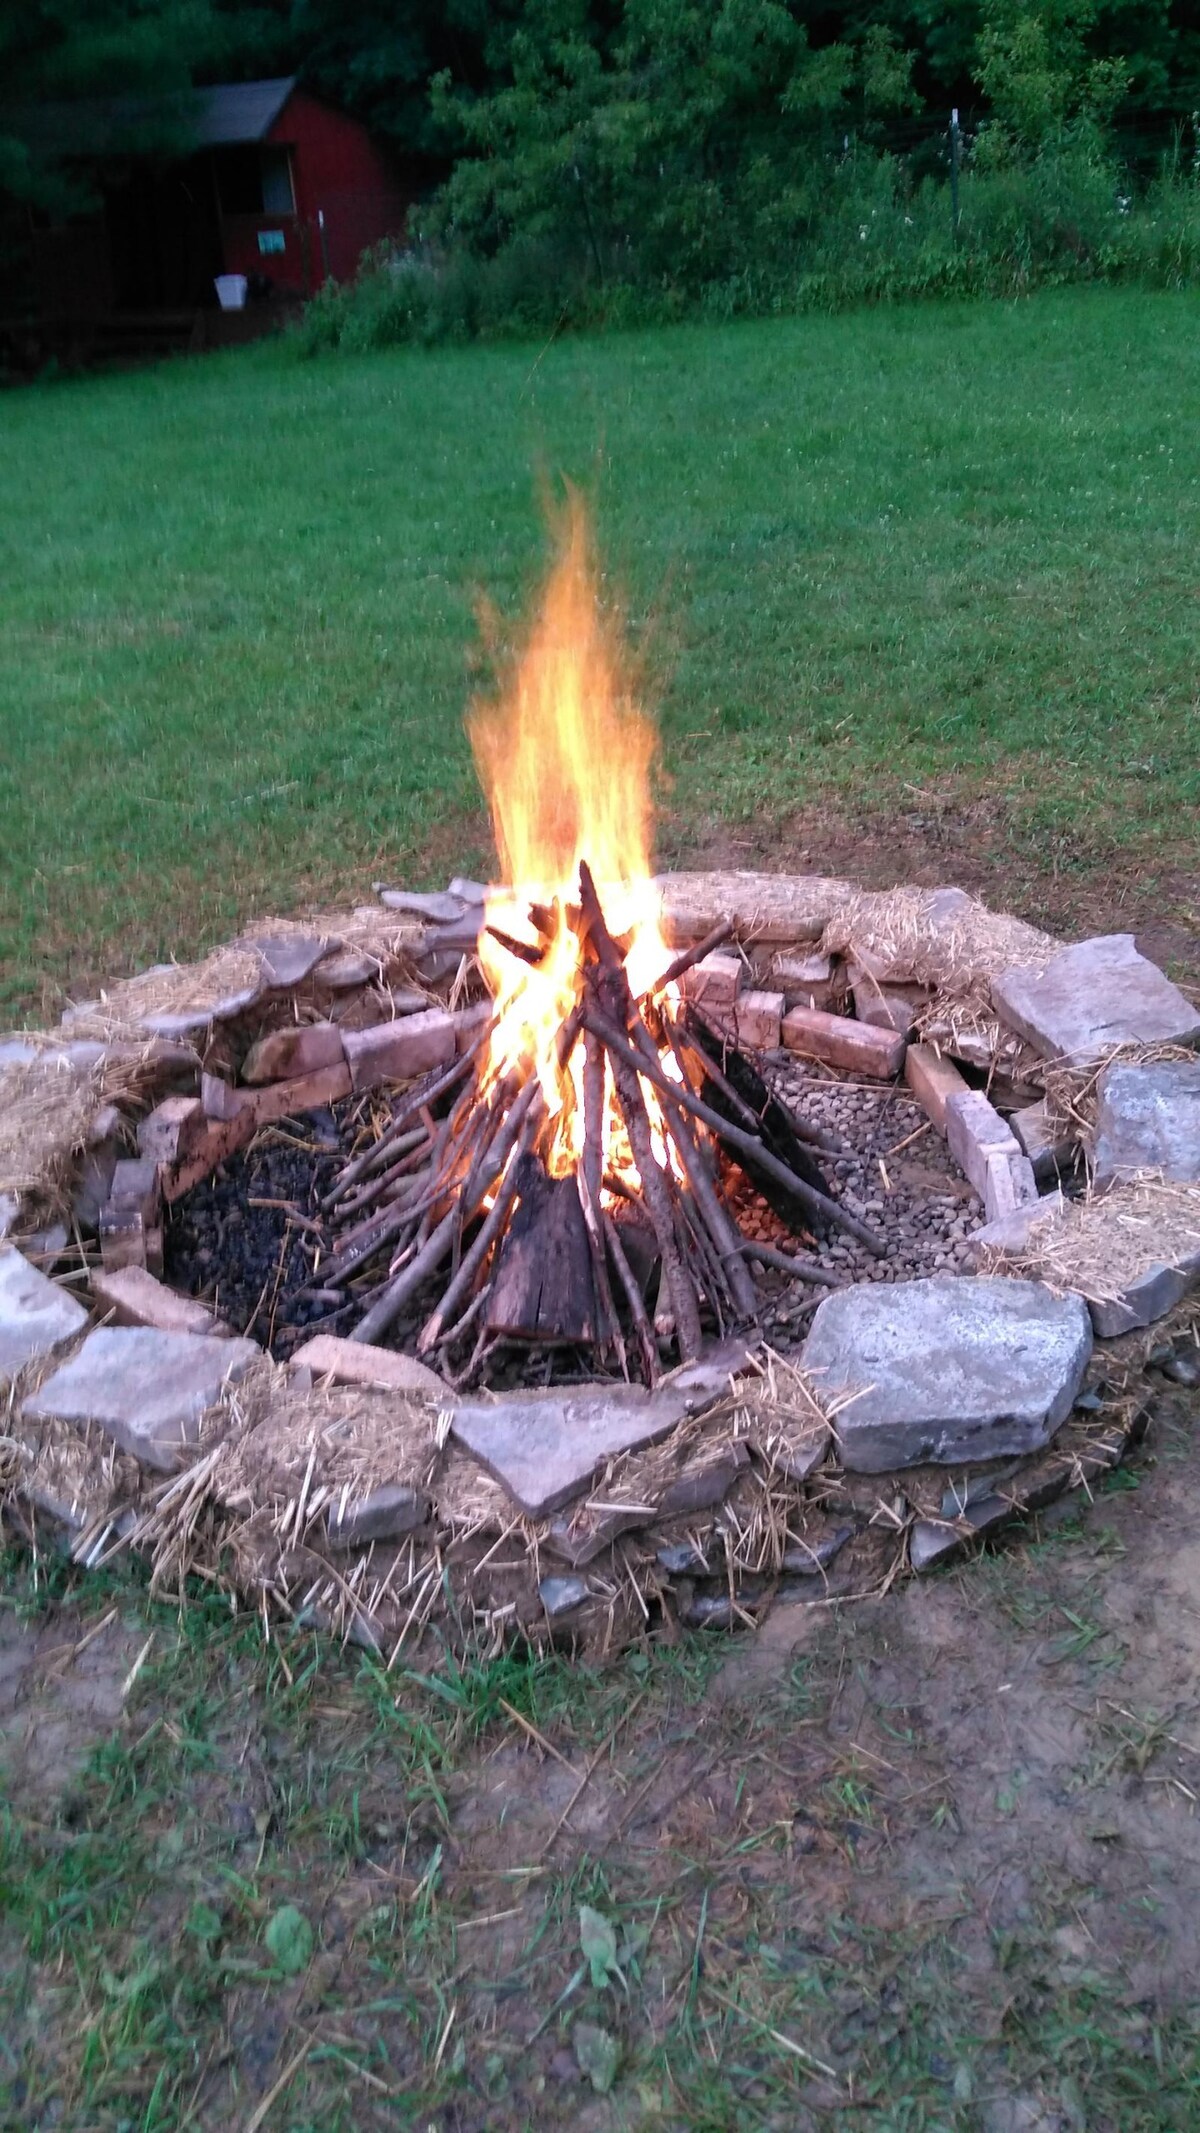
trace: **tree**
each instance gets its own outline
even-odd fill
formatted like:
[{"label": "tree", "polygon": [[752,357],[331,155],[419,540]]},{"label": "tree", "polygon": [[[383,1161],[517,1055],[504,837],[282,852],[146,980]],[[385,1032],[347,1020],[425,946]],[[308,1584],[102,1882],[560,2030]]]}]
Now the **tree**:
[{"label": "tree", "polygon": [[169,138],[171,120],[137,109],[137,93],[153,94],[160,110],[163,97],[188,89],[197,68],[220,47],[221,31],[210,0],[27,0],[0,13],[0,76],[5,84],[5,107],[0,119],[0,192],[45,206],[65,209],[85,203],[88,183],[72,160],[70,138],[45,126],[44,106],[97,95],[114,95],[128,100],[125,124],[139,142]]}]

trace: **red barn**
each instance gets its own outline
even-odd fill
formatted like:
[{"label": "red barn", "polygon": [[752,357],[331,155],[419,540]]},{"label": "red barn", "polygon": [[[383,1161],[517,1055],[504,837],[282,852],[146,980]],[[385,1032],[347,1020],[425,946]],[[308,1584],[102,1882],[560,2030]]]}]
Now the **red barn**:
[{"label": "red barn", "polygon": [[[31,116],[34,135],[87,173],[103,204],[91,214],[54,221],[34,215],[29,235],[34,307],[41,324],[103,323],[119,344],[121,325],[169,345],[182,339],[200,345],[217,338],[247,337],[270,323],[269,299],[302,301],[328,279],[349,278],[367,247],[402,235],[417,184],[359,122],[321,102],[288,78],[203,88],[158,104],[133,97],[45,107]],[[245,275],[249,285],[246,313],[217,316],[216,279],[223,275]]]}]

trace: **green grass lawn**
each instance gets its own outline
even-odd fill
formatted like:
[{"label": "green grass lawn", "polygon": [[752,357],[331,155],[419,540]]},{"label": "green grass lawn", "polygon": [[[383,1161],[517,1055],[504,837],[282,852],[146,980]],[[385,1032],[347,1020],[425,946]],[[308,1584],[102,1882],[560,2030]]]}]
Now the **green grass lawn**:
[{"label": "green grass lawn", "polygon": [[486,835],[461,724],[478,665],[477,596],[518,615],[546,556],[538,487],[567,472],[594,495],[603,553],[663,722],[667,855],[700,848],[725,824],[766,846],[802,809],[884,814],[912,790],[988,798],[1014,848],[1068,867],[1082,854],[1153,869],[1186,861],[1199,793],[1193,641],[1200,516],[1200,342],[1194,298],[1106,292],[628,335],[593,340],[300,362],[283,346],[8,394],[0,403],[0,723],[0,997],[13,1015],[70,987],[208,944],[250,913],[334,894],[354,900],[377,874],[431,881],[486,858]]}]

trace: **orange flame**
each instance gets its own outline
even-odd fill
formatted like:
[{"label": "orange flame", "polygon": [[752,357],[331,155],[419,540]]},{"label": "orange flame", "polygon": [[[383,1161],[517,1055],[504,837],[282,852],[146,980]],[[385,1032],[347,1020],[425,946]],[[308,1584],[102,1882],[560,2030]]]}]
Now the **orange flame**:
[{"label": "orange flame", "polygon": [[[659,896],[651,878],[651,766],[657,743],[655,728],[633,700],[615,631],[601,612],[584,508],[574,493],[559,532],[558,553],[508,692],[495,704],[475,707],[467,725],[473,753],[491,810],[506,892],[489,897],[487,919],[533,947],[541,944],[527,914],[530,902],[558,908],[547,954],[532,968],[484,933],[480,952],[497,1011],[485,1084],[510,1071],[539,1074],[552,1127],[546,1163],[552,1175],[567,1175],[583,1155],[582,1046],[576,1046],[565,1074],[558,1064],[555,1040],[579,997],[579,944],[564,914],[577,901],[580,861],[587,860],[598,885],[610,931],[631,938],[625,965],[635,997],[653,983],[671,958],[659,928]],[[606,1160],[625,1170],[618,1114],[609,1100]]]}]

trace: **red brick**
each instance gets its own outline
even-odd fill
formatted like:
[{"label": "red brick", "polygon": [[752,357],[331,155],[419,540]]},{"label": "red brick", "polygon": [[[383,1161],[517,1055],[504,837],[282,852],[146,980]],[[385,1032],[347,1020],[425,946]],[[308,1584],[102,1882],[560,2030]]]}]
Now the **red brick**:
[{"label": "red brick", "polygon": [[894,1031],[878,1029],[853,1019],[799,1006],[785,1014],[782,1024],[783,1043],[791,1050],[873,1079],[889,1079],[898,1074],[904,1064],[905,1039]]},{"label": "red brick", "polygon": [[243,1065],[241,1079],[246,1085],[260,1085],[309,1075],[323,1069],[346,1064],[342,1032],[329,1022],[288,1026],[274,1031],[260,1039],[251,1049]]},{"label": "red brick", "polygon": [[739,996],[734,1009],[734,1019],[738,1045],[751,1050],[774,1050],[780,1046],[781,1022],[784,1010],[784,998],[782,992],[750,991]]},{"label": "red brick", "polygon": [[941,1055],[930,1044],[909,1045],[905,1061],[905,1079],[913,1095],[941,1133],[946,1133],[946,1104],[951,1097],[969,1093],[969,1086],[952,1062]]},{"label": "red brick", "polygon": [[452,1063],[456,1049],[455,1018],[440,1008],[408,1016],[366,1030],[345,1032],[344,1044],[355,1091],[371,1089],[383,1081],[408,1081],[434,1068]]}]

